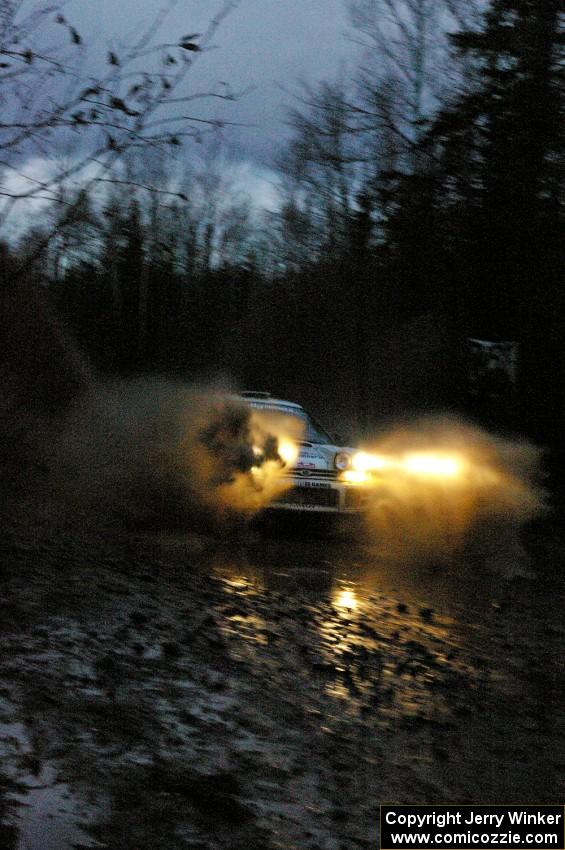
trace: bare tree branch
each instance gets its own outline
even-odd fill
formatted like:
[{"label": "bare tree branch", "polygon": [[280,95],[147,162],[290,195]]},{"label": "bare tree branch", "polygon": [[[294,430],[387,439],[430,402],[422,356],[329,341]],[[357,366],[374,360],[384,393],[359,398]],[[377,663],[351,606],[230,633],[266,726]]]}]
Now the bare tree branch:
[{"label": "bare tree branch", "polygon": [[[186,91],[187,77],[194,63],[202,53],[215,49],[213,40],[224,19],[238,6],[238,0],[226,0],[201,35],[194,33],[156,44],[156,35],[177,3],[171,0],[162,7],[134,41],[111,48],[107,54],[107,68],[97,77],[83,78],[75,63],[84,49],[84,37],[64,15],[64,0],[34,4],[29,0],[0,0],[0,169],[0,227],[5,225],[19,203],[56,198],[58,187],[74,185],[85,190],[97,183],[122,179],[111,172],[128,151],[167,145],[173,149],[189,138],[199,141],[202,126],[212,132],[235,123],[216,118],[211,119],[177,112],[180,104],[209,99],[232,101],[240,97],[224,83],[221,88],[192,93]],[[29,167],[34,149],[56,168],[42,178]],[[47,43],[58,27],[65,36],[65,43]],[[66,209],[60,223],[68,222],[73,211]],[[60,167],[61,152],[66,149],[68,163]]]}]

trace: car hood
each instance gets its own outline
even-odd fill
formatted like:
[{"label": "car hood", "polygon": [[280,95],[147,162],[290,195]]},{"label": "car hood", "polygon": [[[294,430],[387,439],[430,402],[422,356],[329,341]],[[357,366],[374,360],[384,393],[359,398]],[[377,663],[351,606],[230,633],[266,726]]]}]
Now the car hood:
[{"label": "car hood", "polygon": [[357,451],[354,448],[323,444],[312,444],[308,443],[299,445],[299,454],[295,466],[296,469],[315,470],[335,470],[334,460],[337,452],[346,452],[352,455]]}]

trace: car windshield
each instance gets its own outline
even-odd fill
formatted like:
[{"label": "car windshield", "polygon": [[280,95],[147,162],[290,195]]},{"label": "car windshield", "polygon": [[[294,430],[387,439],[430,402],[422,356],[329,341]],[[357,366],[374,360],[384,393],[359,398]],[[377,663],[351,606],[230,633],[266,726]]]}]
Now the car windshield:
[{"label": "car windshield", "polygon": [[306,424],[304,439],[309,442],[317,444],[331,445],[333,441],[327,432],[308,414],[304,412],[300,417]]},{"label": "car windshield", "polygon": [[299,421],[302,433],[301,440],[315,444],[332,445],[333,441],[329,434],[307,413],[302,409],[279,404],[251,403],[249,404],[255,409],[284,419],[291,417]]}]

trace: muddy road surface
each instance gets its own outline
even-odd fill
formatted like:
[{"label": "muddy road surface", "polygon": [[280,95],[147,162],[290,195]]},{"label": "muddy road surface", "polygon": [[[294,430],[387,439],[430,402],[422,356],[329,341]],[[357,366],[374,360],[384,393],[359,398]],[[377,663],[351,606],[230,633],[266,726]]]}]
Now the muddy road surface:
[{"label": "muddy road surface", "polygon": [[563,650],[564,640],[564,539],[554,518],[542,522],[526,537],[528,559],[508,550],[498,560],[464,552],[447,563],[395,563],[357,535],[290,523],[252,528],[235,535],[109,531],[8,529],[1,545],[0,648],[0,846],[5,850],[66,850],[77,847],[147,850],[186,848],[295,848],[336,850],[377,847],[379,803],[556,803],[564,798]]}]

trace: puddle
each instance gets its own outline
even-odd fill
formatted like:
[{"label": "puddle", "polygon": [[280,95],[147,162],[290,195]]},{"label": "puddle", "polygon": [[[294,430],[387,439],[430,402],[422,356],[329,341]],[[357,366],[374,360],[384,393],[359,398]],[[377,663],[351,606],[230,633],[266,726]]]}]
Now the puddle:
[{"label": "puddle", "polygon": [[57,781],[58,769],[50,762],[36,763],[33,773],[24,773],[18,768],[22,759],[33,759],[33,751],[25,727],[19,722],[0,722],[0,752],[3,774],[15,783],[15,789],[6,795],[8,813],[5,824],[16,828],[18,836],[13,850],[59,850],[63,848],[76,846],[92,848],[101,846],[90,837],[79,824],[85,825],[92,821],[100,814],[100,808],[91,803],[86,803],[74,795],[67,784]]},{"label": "puddle", "polygon": [[[15,826],[19,835],[1,850],[64,850],[123,845],[145,847],[219,846],[210,810],[224,801],[237,819],[241,800],[255,816],[232,828],[240,831],[237,846],[267,846],[262,830],[272,834],[281,848],[367,844],[374,833],[374,806],[365,788],[381,789],[386,798],[444,796],[472,797],[486,750],[495,739],[514,799],[530,787],[534,765],[516,754],[516,738],[534,754],[539,748],[530,708],[536,709],[540,676],[524,689],[534,638],[546,643],[545,618],[536,630],[528,614],[529,599],[507,595],[513,588],[482,575],[452,573],[443,568],[396,567],[366,551],[332,541],[254,540],[229,556],[212,548],[196,573],[177,563],[162,566],[154,586],[145,584],[146,561],[132,562],[132,606],[125,611],[121,592],[86,611],[87,621],[77,626],[49,616],[39,630],[0,636],[5,686],[0,695],[0,760],[6,824]],[[197,790],[204,775],[217,784],[217,802]],[[497,777],[488,773],[484,794],[492,794]],[[111,582],[102,567],[96,581]]]},{"label": "puddle", "polygon": [[30,787],[26,794],[18,794],[14,796],[18,802],[17,817],[14,822],[19,831],[19,839],[15,850],[60,850],[65,847],[79,846],[93,848],[102,846],[87,835],[78,825],[93,819],[94,807],[83,803],[76,798],[64,782],[47,787],[37,788]]}]

